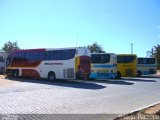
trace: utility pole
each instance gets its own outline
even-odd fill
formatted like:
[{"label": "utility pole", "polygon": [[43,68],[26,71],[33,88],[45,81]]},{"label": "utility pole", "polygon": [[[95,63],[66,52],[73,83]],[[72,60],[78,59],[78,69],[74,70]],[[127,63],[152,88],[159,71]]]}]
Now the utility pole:
[{"label": "utility pole", "polygon": [[131,54],[133,54],[133,43],[131,43]]}]

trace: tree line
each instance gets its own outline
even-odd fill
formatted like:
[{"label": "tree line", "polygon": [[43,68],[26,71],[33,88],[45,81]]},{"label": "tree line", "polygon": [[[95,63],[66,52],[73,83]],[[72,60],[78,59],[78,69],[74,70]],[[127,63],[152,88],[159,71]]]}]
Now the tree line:
[{"label": "tree line", "polygon": [[[4,44],[1,50],[3,52],[10,52],[16,50],[20,50],[21,49],[18,45],[17,41],[13,42],[9,41],[8,42]],[[105,52],[102,47],[101,45],[100,45],[96,42],[92,44],[87,46],[87,48],[89,48],[92,54],[93,53],[105,53]]]}]

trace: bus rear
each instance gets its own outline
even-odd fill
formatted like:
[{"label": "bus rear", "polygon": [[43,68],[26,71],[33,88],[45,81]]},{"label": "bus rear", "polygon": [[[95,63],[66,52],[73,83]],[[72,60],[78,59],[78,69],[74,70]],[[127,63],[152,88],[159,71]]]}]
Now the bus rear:
[{"label": "bus rear", "polygon": [[156,74],[157,70],[157,63],[155,58],[138,58],[137,61],[137,76],[145,75],[152,74]]},{"label": "bus rear", "polygon": [[78,48],[77,50],[77,54],[75,60],[75,65],[76,75],[76,79],[88,79],[90,74],[90,62],[91,56],[90,58],[91,55],[90,50],[87,48]]},{"label": "bus rear", "polygon": [[117,57],[117,68],[118,70],[117,74],[118,78],[122,76],[123,77],[133,77],[137,76],[137,56],[134,54],[118,54]]},{"label": "bus rear", "polygon": [[109,53],[97,53],[95,54],[91,54],[91,70],[90,79],[101,79],[112,78],[116,78],[117,74],[117,56],[115,54]]}]

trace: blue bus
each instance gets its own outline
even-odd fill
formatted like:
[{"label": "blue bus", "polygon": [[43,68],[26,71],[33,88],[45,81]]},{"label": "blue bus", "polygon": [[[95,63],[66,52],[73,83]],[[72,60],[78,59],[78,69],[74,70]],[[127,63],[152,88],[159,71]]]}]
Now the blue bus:
[{"label": "blue bus", "polygon": [[157,72],[157,63],[155,58],[138,58],[137,61],[138,59],[137,66],[137,76],[145,75],[152,74],[156,74]]}]

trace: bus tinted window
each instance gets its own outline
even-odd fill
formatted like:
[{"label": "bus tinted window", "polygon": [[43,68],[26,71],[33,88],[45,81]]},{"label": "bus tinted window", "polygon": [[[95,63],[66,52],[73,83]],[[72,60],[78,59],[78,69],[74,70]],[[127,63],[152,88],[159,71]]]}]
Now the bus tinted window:
[{"label": "bus tinted window", "polygon": [[129,63],[134,61],[135,57],[133,56],[118,56],[117,58],[117,62],[120,63]]},{"label": "bus tinted window", "polygon": [[13,58],[13,61],[20,61],[25,60],[25,56],[24,53],[20,52],[19,52],[15,53],[15,54]]},{"label": "bus tinted window", "polygon": [[34,61],[40,60],[44,60],[45,54],[45,52],[41,51],[35,51],[31,52],[27,52],[23,54],[27,54],[26,55],[25,59],[28,60],[36,60]]},{"label": "bus tinted window", "polygon": [[25,51],[23,52],[19,52],[15,53],[14,58],[13,56],[13,61],[23,61],[26,60],[24,61],[28,60],[26,61],[31,60],[43,60],[44,59],[44,55],[45,55],[43,51]]},{"label": "bus tinted window", "polygon": [[46,60],[66,60],[71,59],[75,56],[76,50],[74,49],[69,49],[65,50],[61,50],[47,51],[46,54]]},{"label": "bus tinted window", "polygon": [[108,54],[92,54],[91,57],[91,63],[106,63],[110,62],[110,55]]},{"label": "bus tinted window", "polygon": [[155,64],[156,62],[155,58],[138,58],[138,64]]},{"label": "bus tinted window", "polygon": [[76,50],[74,49],[69,49],[67,50],[62,50],[62,56],[63,54],[62,59],[65,60],[72,59],[75,55],[76,54]]}]

